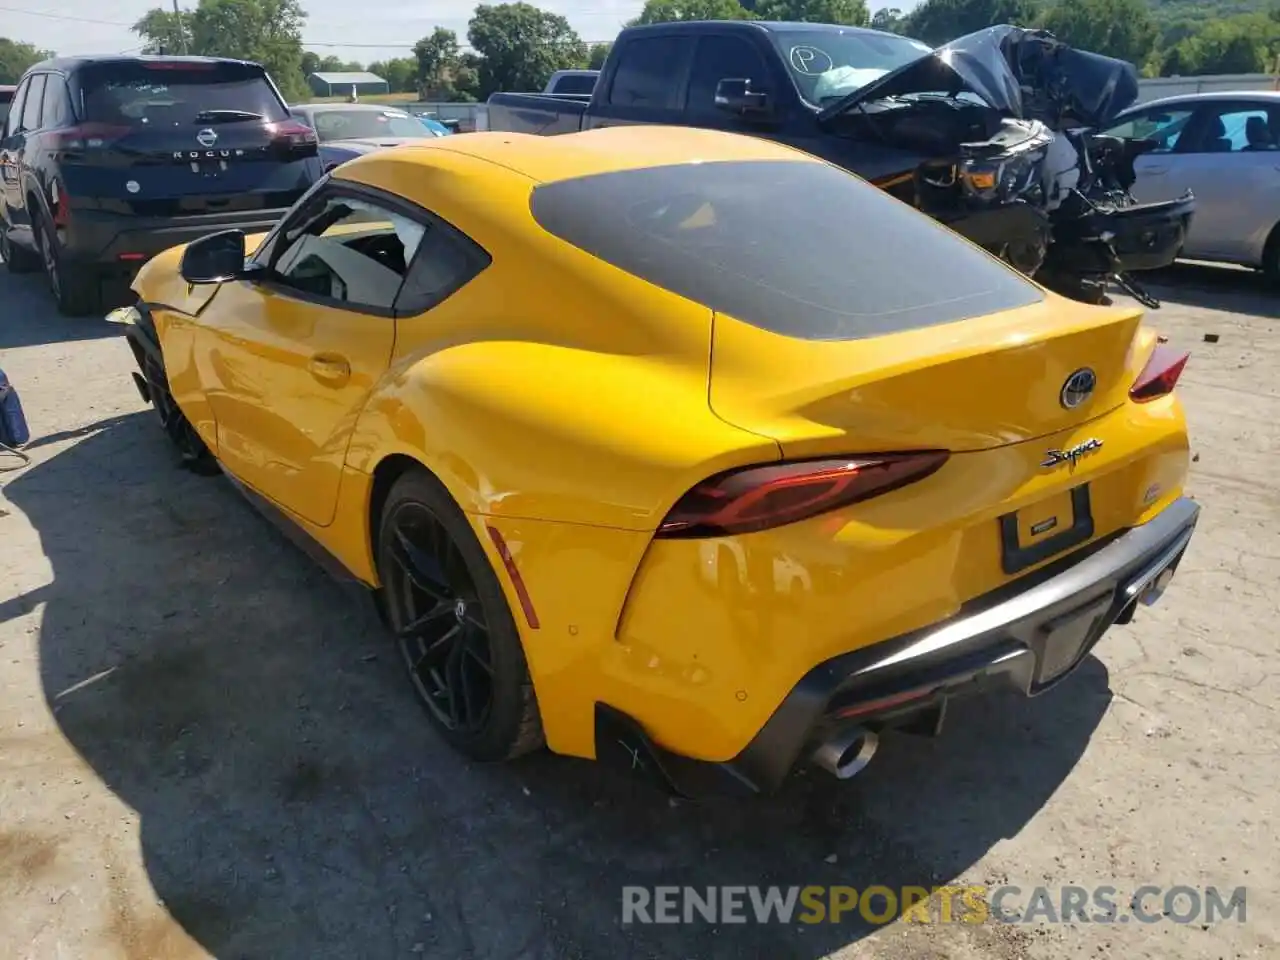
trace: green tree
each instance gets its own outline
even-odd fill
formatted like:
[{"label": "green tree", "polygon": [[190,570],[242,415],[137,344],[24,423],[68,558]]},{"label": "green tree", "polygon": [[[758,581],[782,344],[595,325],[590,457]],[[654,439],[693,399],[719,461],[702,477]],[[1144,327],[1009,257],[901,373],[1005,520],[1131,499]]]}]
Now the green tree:
[{"label": "green tree", "polygon": [[1268,14],[1256,13],[1240,15],[1206,23],[1202,28],[1161,53],[1158,58],[1160,75],[1192,75],[1262,73],[1272,70],[1275,51],[1280,44],[1280,24]]},{"label": "green tree", "polygon": [[598,70],[602,69],[611,48],[612,44],[608,43],[598,43],[591,45],[589,50],[587,68],[589,69]]},{"label": "green tree", "polygon": [[840,24],[858,26],[866,26],[871,20],[864,0],[759,0],[756,11],[760,19],[769,20]]},{"label": "green tree", "polygon": [[259,62],[266,68],[287,99],[302,99],[308,95],[303,72],[302,28],[306,17],[299,0],[200,0],[195,11],[177,16],[161,8],[152,9],[134,25],[133,30],[144,42],[144,49],[155,50],[163,47],[167,53],[181,52],[172,46],[186,36],[188,54],[237,58]]},{"label": "green tree", "polygon": [[479,57],[478,96],[485,97],[498,90],[540,90],[555,70],[579,67],[588,60],[586,46],[564,17],[538,8],[521,0],[517,2],[478,6],[469,24],[468,41]]},{"label": "green tree", "polygon": [[318,53],[309,50],[302,53],[300,63],[302,75],[306,77],[321,70],[321,65],[322,59]]},{"label": "green tree", "polygon": [[1155,47],[1158,31],[1146,0],[1057,0],[1043,14],[1039,23],[1061,40],[1075,47],[1139,64],[1144,63]]},{"label": "green tree", "polygon": [[187,11],[175,12],[154,7],[130,28],[144,41],[142,52],[146,54],[180,54],[185,50],[189,52],[192,34],[191,23],[191,13]]},{"label": "green tree", "polygon": [[417,60],[412,57],[392,58],[384,64],[379,65],[380,69],[376,70],[372,64],[368,70],[386,79],[392,92],[413,92],[417,90],[416,74],[417,70]]},{"label": "green tree", "polygon": [[[639,16],[628,23],[628,26],[665,22],[681,21],[750,19],[754,16],[736,0],[646,0]],[[764,6],[769,0],[761,0],[760,6]]]},{"label": "green tree", "polygon": [[32,65],[54,55],[52,51],[41,50],[33,45],[0,37],[0,83],[9,84],[16,84],[26,70]]},{"label": "green tree", "polygon": [[413,49],[415,61],[415,78],[420,87],[433,86],[439,84],[458,62],[459,48],[457,37],[454,31],[437,26],[431,34],[418,40]]},{"label": "green tree", "polygon": [[886,7],[878,10],[871,16],[869,27],[878,30],[897,33],[902,33],[905,17],[899,8]]},{"label": "green tree", "polygon": [[926,0],[905,18],[901,29],[902,33],[930,44],[937,46],[992,25],[1008,23],[1023,26],[1031,24],[1039,11],[1036,0]]}]

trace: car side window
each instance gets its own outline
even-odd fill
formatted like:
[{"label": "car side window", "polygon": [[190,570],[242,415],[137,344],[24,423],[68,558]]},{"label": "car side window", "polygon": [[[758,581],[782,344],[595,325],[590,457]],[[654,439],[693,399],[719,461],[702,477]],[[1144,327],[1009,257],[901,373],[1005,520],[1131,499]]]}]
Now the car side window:
[{"label": "car side window", "polygon": [[15,91],[8,115],[5,120],[4,137],[8,138],[18,132],[21,128],[21,120],[26,94],[29,87],[29,81],[23,81]]},{"label": "car side window", "polygon": [[627,42],[621,51],[619,63],[612,81],[609,96],[609,104],[621,107],[646,107],[678,109],[681,84],[681,74],[690,54],[692,42],[688,37],[668,36],[636,39]]},{"label": "car side window", "polygon": [[390,313],[405,276],[426,231],[424,223],[370,199],[328,189],[300,209],[275,239],[270,255],[269,280],[309,299],[326,301],[356,310]]},{"label": "car side window", "polygon": [[723,35],[708,35],[700,38],[691,74],[686,108],[690,113],[707,114],[719,112],[715,106],[715,95],[718,82],[723,79],[749,79],[754,92],[769,92],[771,85],[767,65],[757,49],[743,37]]},{"label": "car side window", "polygon": [[1265,103],[1257,105],[1235,103],[1210,106],[1203,112],[1198,125],[1198,133],[1193,142],[1185,143],[1181,152],[1204,153],[1234,153],[1276,149],[1276,140],[1271,118]]},{"label": "car side window", "polygon": [[491,258],[486,251],[464,234],[442,221],[434,220],[429,224],[394,305],[397,316],[412,316],[420,314],[434,307],[475,277],[489,265]]},{"label": "car side window", "polygon": [[41,120],[42,127],[49,129],[57,128],[68,124],[72,119],[69,97],[65,81],[59,76],[50,74],[46,79]]},{"label": "car side window", "polygon": [[23,107],[20,131],[26,131],[38,130],[40,126],[40,116],[46,75],[38,74],[31,78],[26,100]]},{"label": "car side window", "polygon": [[1123,122],[1105,131],[1106,135],[1129,139],[1149,139],[1157,142],[1157,146],[1151,153],[1168,153],[1175,150],[1186,128],[1194,115],[1194,111],[1190,109],[1167,108],[1165,109],[1156,108],[1135,114]]}]

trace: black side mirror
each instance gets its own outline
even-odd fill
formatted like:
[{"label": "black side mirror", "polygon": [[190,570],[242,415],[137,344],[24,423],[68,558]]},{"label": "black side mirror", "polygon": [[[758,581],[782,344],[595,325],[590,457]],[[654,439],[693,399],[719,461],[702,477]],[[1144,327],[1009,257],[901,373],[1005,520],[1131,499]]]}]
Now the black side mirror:
[{"label": "black side mirror", "polygon": [[246,234],[240,230],[226,230],[203,237],[188,244],[183,253],[180,265],[181,276],[189,284],[214,284],[235,280],[243,274],[246,254]]},{"label": "black side mirror", "polygon": [[718,81],[716,88],[714,101],[717,108],[743,116],[765,117],[771,114],[772,108],[767,92],[753,90],[751,80],[743,78],[726,78]]}]

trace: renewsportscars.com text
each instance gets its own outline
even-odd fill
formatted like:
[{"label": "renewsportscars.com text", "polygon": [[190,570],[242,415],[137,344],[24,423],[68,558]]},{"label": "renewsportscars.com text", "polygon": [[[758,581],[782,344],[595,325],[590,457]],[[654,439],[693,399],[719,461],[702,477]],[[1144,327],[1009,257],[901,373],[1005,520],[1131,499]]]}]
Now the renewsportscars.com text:
[{"label": "renewsportscars.com text", "polygon": [[1246,889],[1240,886],[1227,891],[1214,887],[1143,885],[1124,895],[1114,886],[1083,887],[945,886],[931,888],[872,886],[859,890],[850,886],[722,886],[718,887],[628,886],[622,889],[622,924],[817,924],[862,921],[872,924],[903,922],[984,924],[990,921],[1008,923],[1156,923],[1163,922],[1211,924],[1227,920],[1243,923],[1246,918]]}]

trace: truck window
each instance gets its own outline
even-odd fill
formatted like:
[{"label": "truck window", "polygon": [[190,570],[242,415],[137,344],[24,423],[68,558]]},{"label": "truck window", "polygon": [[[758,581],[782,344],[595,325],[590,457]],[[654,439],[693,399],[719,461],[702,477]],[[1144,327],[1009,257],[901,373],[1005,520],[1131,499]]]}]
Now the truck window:
[{"label": "truck window", "polygon": [[716,112],[714,100],[717,85],[721,79],[750,79],[754,91],[772,92],[769,71],[763,58],[750,42],[740,37],[721,35],[707,35],[699,39],[690,81],[687,108],[690,113],[707,114]]},{"label": "truck window", "polygon": [[680,76],[692,46],[692,38],[669,36],[636,39],[626,43],[621,49],[619,63],[612,82],[609,99],[611,105],[623,107],[653,107],[678,110],[681,90]]},{"label": "truck window", "polygon": [[595,87],[596,79],[595,75],[569,74],[558,78],[553,92],[558,94],[573,95],[590,95]]},{"label": "truck window", "polygon": [[1040,302],[1044,297],[1034,284],[925,214],[915,211],[857,176],[825,163],[805,159],[684,163],[583,176],[542,184],[532,191],[531,212],[543,229],[595,257],[678,295],[771,332],[808,340],[847,340],[873,337],[971,318]]}]

